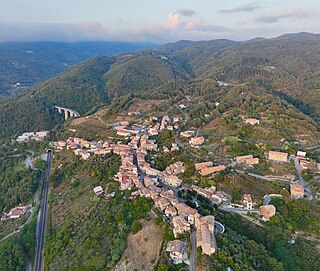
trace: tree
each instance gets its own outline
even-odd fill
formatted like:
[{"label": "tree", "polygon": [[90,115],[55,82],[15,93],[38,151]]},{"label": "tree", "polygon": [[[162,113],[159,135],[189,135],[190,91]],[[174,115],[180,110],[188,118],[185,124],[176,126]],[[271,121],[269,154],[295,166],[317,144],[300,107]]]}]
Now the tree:
[{"label": "tree", "polygon": [[141,230],[142,228],[142,227],[141,223],[137,220],[135,220],[132,224],[131,229],[133,234],[135,234]]}]

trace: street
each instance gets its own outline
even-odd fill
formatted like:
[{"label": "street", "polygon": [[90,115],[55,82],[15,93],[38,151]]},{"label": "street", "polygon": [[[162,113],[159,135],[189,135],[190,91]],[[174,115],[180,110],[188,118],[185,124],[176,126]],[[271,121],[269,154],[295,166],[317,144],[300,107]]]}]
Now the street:
[{"label": "street", "polygon": [[43,186],[43,194],[41,207],[39,211],[39,214],[37,224],[36,240],[37,239],[35,258],[34,265],[34,271],[42,271],[43,269],[43,260],[42,253],[44,244],[46,225],[47,214],[48,204],[48,197],[49,191],[48,180],[50,173],[51,167],[52,151],[48,149],[47,154],[48,152],[46,171],[45,169],[45,174]]},{"label": "street", "polygon": [[190,242],[191,246],[190,259],[189,271],[195,271],[195,265],[196,255],[196,251],[197,247],[196,246],[196,230],[192,227],[191,226],[190,237]]},{"label": "street", "polygon": [[304,180],[302,173],[302,168],[299,162],[299,158],[297,157],[295,157],[294,160],[295,167],[299,177],[299,181],[298,184],[304,187],[305,193],[306,191],[307,197],[305,197],[309,200],[311,200],[313,199],[311,186]]}]

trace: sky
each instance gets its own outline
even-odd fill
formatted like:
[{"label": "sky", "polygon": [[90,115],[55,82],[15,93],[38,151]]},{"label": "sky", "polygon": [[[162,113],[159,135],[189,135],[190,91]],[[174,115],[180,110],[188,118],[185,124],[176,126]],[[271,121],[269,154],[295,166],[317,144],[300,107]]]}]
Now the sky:
[{"label": "sky", "polygon": [[95,40],[143,42],[147,41],[159,44],[181,40],[207,40],[225,38],[235,40],[246,40],[258,37],[274,37],[287,33],[306,32],[319,33],[320,19],[320,0],[267,0],[262,1],[230,0],[221,1],[213,0],[27,0],[0,0],[0,41],[65,41],[70,42]]}]

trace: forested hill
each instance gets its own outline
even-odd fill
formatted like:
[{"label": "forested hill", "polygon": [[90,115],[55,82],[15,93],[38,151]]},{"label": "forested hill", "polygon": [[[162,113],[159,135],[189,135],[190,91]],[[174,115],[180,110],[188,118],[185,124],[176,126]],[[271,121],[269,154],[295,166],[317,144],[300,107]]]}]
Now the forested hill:
[{"label": "forested hill", "polygon": [[320,123],[320,42],[316,35],[301,33],[296,35],[292,34],[269,40],[258,39],[243,43],[226,40],[203,41],[199,42],[183,41],[162,46],[155,49],[147,49],[134,53],[128,53],[112,57],[96,57],[75,66],[63,73],[37,86],[6,98],[0,101],[0,137],[7,137],[24,131],[51,128],[56,124],[58,115],[52,110],[55,104],[73,109],[82,114],[86,113],[95,108],[109,103],[114,97],[121,97],[127,93],[143,91],[154,98],[160,93],[178,93],[182,88],[192,90],[210,91],[209,81],[217,85],[219,81],[234,86],[255,82],[260,87],[267,93],[285,100]]},{"label": "forested hill", "polygon": [[134,52],[141,49],[153,47],[156,45],[149,43],[108,42],[80,42],[74,43],[52,42],[4,42],[0,44],[0,97],[9,95],[14,92],[20,91],[28,87],[32,86],[52,77],[64,71],[73,65],[95,56],[100,55],[114,56],[123,53],[130,52]]}]

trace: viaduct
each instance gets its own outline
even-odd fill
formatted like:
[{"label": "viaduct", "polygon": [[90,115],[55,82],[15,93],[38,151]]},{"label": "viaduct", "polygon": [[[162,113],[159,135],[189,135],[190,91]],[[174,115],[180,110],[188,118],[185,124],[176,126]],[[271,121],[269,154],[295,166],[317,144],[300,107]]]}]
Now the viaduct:
[{"label": "viaduct", "polygon": [[53,108],[57,109],[60,114],[62,114],[62,110],[64,113],[65,120],[66,120],[70,117],[80,117],[80,114],[77,112],[71,109],[65,108],[60,106],[56,106]]}]

